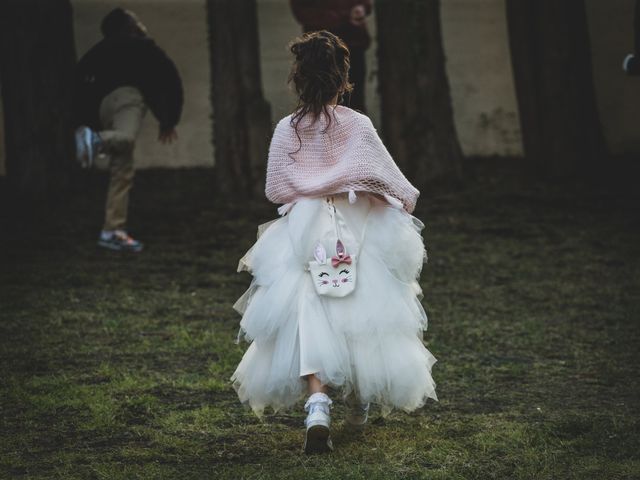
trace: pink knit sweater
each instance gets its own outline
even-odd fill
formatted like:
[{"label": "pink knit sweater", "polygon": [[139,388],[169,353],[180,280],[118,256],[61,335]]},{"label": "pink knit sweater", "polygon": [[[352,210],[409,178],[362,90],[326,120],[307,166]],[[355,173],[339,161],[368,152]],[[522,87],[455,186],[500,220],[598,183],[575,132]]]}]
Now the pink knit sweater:
[{"label": "pink knit sweater", "polygon": [[396,198],[409,213],[413,212],[419,194],[398,168],[385,147],[368,117],[343,106],[332,108],[331,122],[323,115],[314,123],[308,114],[300,122],[298,127],[299,141],[294,129],[290,124],[291,116],[284,117],[277,125],[270,145],[266,181],[266,196],[271,202],[287,204],[304,197],[316,197],[348,192],[366,192],[382,195],[393,203]]}]

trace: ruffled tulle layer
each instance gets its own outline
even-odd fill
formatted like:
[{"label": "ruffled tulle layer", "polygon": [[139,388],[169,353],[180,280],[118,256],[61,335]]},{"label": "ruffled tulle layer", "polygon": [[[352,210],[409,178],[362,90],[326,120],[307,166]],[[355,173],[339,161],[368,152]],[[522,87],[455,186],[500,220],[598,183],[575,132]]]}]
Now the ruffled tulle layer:
[{"label": "ruffled tulle layer", "polygon": [[314,374],[325,384],[341,389],[345,396],[354,391],[362,401],[379,403],[385,412],[394,407],[409,411],[421,407],[428,398],[436,399],[435,384],[431,376],[431,368],[436,360],[422,343],[422,332],[427,328],[427,318],[420,302],[421,291],[417,281],[425,256],[420,230],[424,227],[417,219],[372,197],[361,194],[353,205],[343,196],[335,198],[338,228],[348,252],[357,256],[357,283],[354,292],[342,299],[317,295],[307,267],[317,241],[321,241],[328,253],[335,249],[335,228],[324,199],[306,199],[297,203],[287,216],[260,227],[258,241],[240,261],[239,270],[249,270],[254,277],[250,287],[234,306],[242,315],[241,332],[251,344],[231,379],[242,403],[246,401],[259,416],[267,406],[277,410],[291,406],[306,394],[305,375]]}]

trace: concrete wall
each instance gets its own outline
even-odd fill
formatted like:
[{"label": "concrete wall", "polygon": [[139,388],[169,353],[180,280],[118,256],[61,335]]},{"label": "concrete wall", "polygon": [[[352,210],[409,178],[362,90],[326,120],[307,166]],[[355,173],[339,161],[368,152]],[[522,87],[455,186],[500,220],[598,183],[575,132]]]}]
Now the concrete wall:
[{"label": "concrete wall", "polygon": [[[519,155],[522,151],[517,109],[509,55],[504,0],[442,0],[442,22],[447,66],[452,91],[455,121],[464,152],[468,155]],[[74,0],[74,7],[77,53],[82,54],[99,39],[99,21],[114,6],[124,6],[138,12],[154,37],[176,62],[185,82],[186,103],[182,122],[179,128],[180,141],[169,148],[156,142],[157,128],[155,120],[148,115],[137,150],[137,167],[165,166],[178,167],[213,165],[209,89],[210,78],[205,10],[205,0],[133,0],[114,2],[107,0]],[[633,0],[586,0],[593,55],[594,75],[601,118],[609,145],[614,153],[640,153],[640,79],[625,76],[621,69],[622,58],[632,49],[632,26]],[[289,41],[300,33],[300,28],[290,13],[287,0],[258,0],[263,82],[265,95],[272,105],[274,121],[291,112],[294,101],[286,83],[290,65],[290,56],[286,47]],[[368,74],[367,99],[369,114],[375,124],[379,124],[379,101],[376,90],[376,43],[368,50]],[[375,19],[370,17],[369,26],[375,39]],[[0,137],[0,175],[4,164]]]},{"label": "concrete wall", "polygon": [[441,4],[442,27],[448,75],[450,82],[456,127],[465,155],[489,156],[494,155],[521,155],[522,151],[518,114],[510,60],[504,0],[443,0]]}]

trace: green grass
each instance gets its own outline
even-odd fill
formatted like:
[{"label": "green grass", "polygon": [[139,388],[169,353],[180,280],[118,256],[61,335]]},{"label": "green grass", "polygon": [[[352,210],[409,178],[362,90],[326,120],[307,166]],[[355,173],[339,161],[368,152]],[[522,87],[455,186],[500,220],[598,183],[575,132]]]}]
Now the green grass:
[{"label": "green grass", "polygon": [[424,195],[417,214],[428,226],[425,232],[430,258],[421,278],[431,324],[425,342],[439,360],[434,369],[440,399],[411,414],[395,412],[383,419],[377,409],[363,434],[342,428],[343,406],[336,406],[333,455],[307,457],[301,454],[302,408],[258,419],[239,403],[228,380],[247,345],[235,345],[239,318],[230,306],[249,284],[250,276],[234,272],[239,258],[254,241],[256,225],[273,217],[276,209],[264,203],[228,204],[214,198],[210,171],[192,172],[147,172],[139,175],[132,201],[132,228],[149,246],[139,257],[98,251],[95,241],[101,218],[103,180],[88,178],[88,190],[77,192],[35,225],[28,222],[0,220],[0,478],[129,479],[133,478],[298,479],[640,479],[640,375],[640,197],[629,189],[550,186],[519,189],[505,178],[483,179],[457,193]]}]

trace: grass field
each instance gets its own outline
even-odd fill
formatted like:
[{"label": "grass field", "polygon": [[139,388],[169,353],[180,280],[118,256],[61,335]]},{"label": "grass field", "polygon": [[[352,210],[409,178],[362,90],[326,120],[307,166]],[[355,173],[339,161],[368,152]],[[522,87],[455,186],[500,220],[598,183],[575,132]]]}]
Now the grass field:
[{"label": "grass field", "polygon": [[215,200],[209,171],[144,173],[139,176],[132,200],[132,229],[149,247],[142,255],[130,256],[101,251],[94,246],[101,219],[103,180],[89,179],[87,190],[77,192],[35,225],[0,218],[0,478],[129,479],[137,478],[236,479],[640,479],[640,353],[640,193],[629,188],[531,187],[520,189],[502,177],[480,179],[457,193],[424,194],[416,215],[428,225],[425,232],[430,258],[421,278],[431,325],[425,341],[439,361],[433,369],[440,399],[412,414],[394,413],[383,419],[376,408],[365,432],[351,432],[342,426],[343,407],[335,408],[334,454],[308,457],[302,455],[302,407],[259,420],[239,403],[228,381],[246,346],[234,344],[239,318],[230,306],[249,284],[250,276],[235,273],[237,260],[254,241],[257,224],[274,217],[275,207],[259,202],[232,205]]}]

